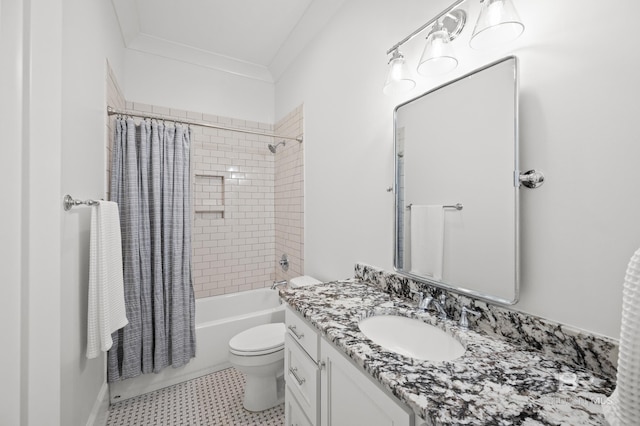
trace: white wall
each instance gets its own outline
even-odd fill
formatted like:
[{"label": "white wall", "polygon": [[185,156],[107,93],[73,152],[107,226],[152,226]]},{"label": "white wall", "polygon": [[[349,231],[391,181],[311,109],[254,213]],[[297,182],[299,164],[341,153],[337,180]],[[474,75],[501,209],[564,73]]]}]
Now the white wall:
[{"label": "white wall", "polygon": [[126,100],[135,102],[190,111],[194,111],[246,120],[268,123],[274,123],[274,87],[273,83],[248,78],[193,64],[133,50],[127,48],[125,77],[120,81]]},{"label": "white wall", "polygon": [[23,229],[22,213],[23,209],[23,198],[22,189],[25,184],[23,176],[22,127],[22,103],[23,75],[20,65],[23,60],[22,42],[23,26],[23,11],[22,2],[18,0],[0,0],[0,55],[3,59],[0,63],[0,124],[3,130],[2,153],[0,157],[0,181],[13,183],[3,186],[5,199],[14,202],[12,208],[0,208],[0,267],[2,271],[3,293],[0,299],[0,323],[13,325],[4,328],[4,341],[8,342],[0,353],[0,363],[7,367],[3,373],[3,384],[0,388],[0,423],[15,425],[20,424],[21,414],[21,400],[24,389],[21,379],[21,371],[24,367],[21,357],[23,347],[22,328],[21,290],[24,277],[21,263],[23,247],[22,241]]},{"label": "white wall", "polygon": [[26,279],[23,283],[23,331],[26,335],[26,345],[23,349],[23,359],[29,366],[21,372],[26,380],[27,400],[23,408],[28,411],[25,424],[34,425],[47,424],[60,417],[60,396],[56,391],[62,382],[59,366],[61,362],[61,282],[60,244],[62,235],[60,227],[61,150],[62,145],[60,99],[61,101],[62,0],[31,0],[25,9],[28,21],[25,42],[27,61],[24,69],[26,90],[24,94],[25,133],[23,141],[24,165],[23,207],[22,218],[27,226],[23,228],[23,255],[22,264]]},{"label": "white wall", "polygon": [[60,416],[59,392],[60,378],[60,206],[60,163],[61,141],[60,123],[61,75],[61,0],[33,0],[29,2],[2,0],[0,4],[0,54],[3,59],[0,65],[0,126],[3,130],[2,180],[7,186],[0,220],[1,226],[3,286],[0,308],[2,315],[4,348],[0,361],[5,368],[0,395],[0,423],[27,425],[56,424]]},{"label": "white wall", "polygon": [[[628,260],[640,243],[640,200],[634,175],[640,155],[634,123],[640,111],[634,95],[638,91],[637,72],[640,60],[635,43],[634,18],[640,11],[639,4],[617,0],[607,3],[544,0],[538,1],[514,1],[527,28],[524,35],[509,49],[486,53],[473,52],[462,43],[456,43],[461,65],[446,78],[454,78],[512,52],[521,59],[521,169],[540,168],[548,178],[544,186],[533,191],[522,190],[522,292],[517,309],[612,337],[619,337],[621,285]],[[395,105],[443,82],[444,78],[421,82],[412,94],[390,98],[381,94],[387,63],[386,50],[445,7],[447,2],[428,5],[420,1],[350,0],[276,83],[276,119],[303,102],[305,106],[305,273],[325,279],[351,276],[354,262],[361,261],[392,270],[392,248],[393,196],[384,190],[393,182],[392,141],[392,112]],[[604,36],[603,16],[610,16],[613,10],[616,14],[614,36]],[[423,37],[404,48],[415,65]]]},{"label": "white wall", "polygon": [[[104,198],[106,103],[106,64],[107,58],[116,75],[122,76],[124,49],[111,1],[89,2],[78,0],[65,0],[63,9],[62,94],[62,191],[80,199],[95,198]],[[61,332],[61,373],[63,378],[60,389],[61,425],[84,425],[90,417],[93,408],[105,387],[105,356],[90,360],[85,358],[90,216],[90,208],[78,207],[62,214],[61,224],[63,235],[62,245]]]}]

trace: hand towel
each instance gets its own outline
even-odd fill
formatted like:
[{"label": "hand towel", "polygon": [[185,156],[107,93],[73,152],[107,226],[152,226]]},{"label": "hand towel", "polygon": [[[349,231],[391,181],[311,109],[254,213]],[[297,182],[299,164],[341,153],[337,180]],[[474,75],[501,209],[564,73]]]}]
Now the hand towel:
[{"label": "hand towel", "polygon": [[301,276],[295,277],[290,280],[288,284],[290,288],[298,288],[322,283],[322,282],[310,276],[304,275],[306,276]]},{"label": "hand towel", "polygon": [[620,337],[616,388],[614,392],[603,406],[603,412],[606,420],[612,426],[618,426],[637,425],[640,420],[640,343],[640,294],[640,249],[638,249],[631,259],[627,267],[623,291],[622,318]]},{"label": "hand towel", "polygon": [[101,351],[108,351],[112,345],[111,334],[128,323],[125,308],[121,238],[118,205],[114,202],[101,201],[92,208],[90,239],[90,255],[88,308],[87,347],[86,355],[89,359],[97,357]]},{"label": "hand towel", "polygon": [[411,205],[411,222],[410,226],[411,248],[411,272],[420,275],[431,277],[438,281],[442,279],[444,243],[444,214],[442,205]]}]

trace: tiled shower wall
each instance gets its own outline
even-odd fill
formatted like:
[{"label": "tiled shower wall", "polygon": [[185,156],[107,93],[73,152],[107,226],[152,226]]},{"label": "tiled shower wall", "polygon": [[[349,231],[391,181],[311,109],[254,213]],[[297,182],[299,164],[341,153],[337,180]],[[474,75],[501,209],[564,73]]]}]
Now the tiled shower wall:
[{"label": "tiled shower wall", "polygon": [[[303,157],[304,142],[300,143],[294,140],[286,140],[286,146],[280,145],[275,155],[275,248],[275,256],[277,262],[285,253],[289,260],[289,268],[286,272],[276,262],[276,280],[291,279],[296,276],[304,275],[304,180]],[[299,106],[276,124],[275,129],[275,134],[296,137],[303,135],[303,106]]]},{"label": "tiled shower wall", "polygon": [[[291,264],[288,276],[296,276],[303,272],[302,245],[302,146],[298,142],[288,141],[286,147],[280,146],[275,156],[268,149],[268,144],[278,142],[271,137],[192,126],[192,177],[194,217],[192,233],[193,255],[192,262],[194,291],[198,298],[270,286],[276,275],[276,265],[283,249],[289,254]],[[108,71],[107,84],[107,100],[113,107],[170,117],[176,120],[187,119],[230,127],[269,133],[274,131],[272,124],[253,122],[132,102],[125,102],[112,73]],[[279,133],[297,136],[302,133],[302,106],[277,123]],[[107,120],[107,184],[108,188],[114,117]],[[279,250],[276,257],[276,234]]]},{"label": "tiled shower wall", "polygon": [[[262,136],[192,126],[192,164],[193,202],[195,211],[192,240],[194,288],[197,298],[254,289],[269,286],[274,277],[275,222],[274,211],[274,161],[268,147],[273,138]],[[186,117],[200,121],[261,132],[273,132],[271,124],[252,122],[196,113],[186,113]],[[154,112],[167,115],[167,111],[162,112],[154,108]],[[169,114],[183,113],[170,110]]]}]

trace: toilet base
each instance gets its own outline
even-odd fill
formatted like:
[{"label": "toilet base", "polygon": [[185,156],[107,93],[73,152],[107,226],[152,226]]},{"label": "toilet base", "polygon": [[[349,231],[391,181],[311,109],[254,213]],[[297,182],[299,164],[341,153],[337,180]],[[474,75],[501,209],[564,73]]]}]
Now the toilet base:
[{"label": "toilet base", "polygon": [[247,375],[244,393],[243,407],[247,410],[253,412],[260,412],[274,407],[284,402],[284,374],[277,377],[273,376],[265,376]]}]

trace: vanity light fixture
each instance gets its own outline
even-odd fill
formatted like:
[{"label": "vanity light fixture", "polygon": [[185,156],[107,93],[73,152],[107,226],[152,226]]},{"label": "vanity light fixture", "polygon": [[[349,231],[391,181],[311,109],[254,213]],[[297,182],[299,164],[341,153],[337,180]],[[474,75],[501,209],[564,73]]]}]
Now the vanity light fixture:
[{"label": "vanity light fixture", "polygon": [[417,70],[419,74],[427,76],[438,75],[446,73],[451,71],[457,67],[458,61],[455,56],[451,42],[449,32],[439,20],[433,27],[428,36],[427,41],[418,65]]},{"label": "vanity light fixture", "polygon": [[[392,55],[389,61],[389,68],[383,91],[386,95],[407,91],[413,89],[416,83],[409,72],[406,61],[399,48],[427,29],[431,28],[427,36],[427,41],[416,69],[420,75],[433,76],[449,72],[456,68],[458,61],[453,52],[452,42],[460,35],[466,24],[467,13],[459,7],[465,0],[456,0],[447,8],[393,46],[387,51],[387,55]],[[513,5],[511,0],[479,0],[481,10],[469,43],[472,48],[479,49],[493,47],[514,40],[523,32],[524,27]]]},{"label": "vanity light fixture", "polygon": [[398,93],[406,92],[414,88],[416,84],[414,80],[410,76],[409,70],[404,57],[398,49],[395,49],[389,62],[389,68],[383,91],[387,95]]},{"label": "vanity light fixture", "polygon": [[481,10],[470,41],[470,46],[475,49],[483,49],[492,48],[512,41],[519,37],[524,30],[524,25],[521,21],[517,12],[511,0],[481,0]]}]

